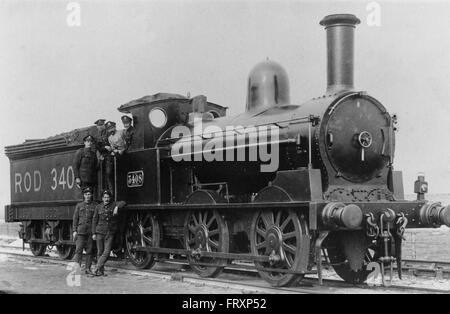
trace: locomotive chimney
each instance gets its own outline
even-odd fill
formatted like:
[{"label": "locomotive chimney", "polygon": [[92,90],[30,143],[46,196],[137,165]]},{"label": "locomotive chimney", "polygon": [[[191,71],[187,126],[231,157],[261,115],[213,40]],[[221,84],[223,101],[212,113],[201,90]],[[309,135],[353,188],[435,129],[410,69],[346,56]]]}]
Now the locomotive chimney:
[{"label": "locomotive chimney", "polygon": [[355,15],[349,14],[335,14],[326,16],[320,21],[320,25],[325,27],[327,35],[327,94],[335,93],[340,91],[351,90],[353,89],[354,61],[354,30],[356,25],[360,23],[360,21]]}]

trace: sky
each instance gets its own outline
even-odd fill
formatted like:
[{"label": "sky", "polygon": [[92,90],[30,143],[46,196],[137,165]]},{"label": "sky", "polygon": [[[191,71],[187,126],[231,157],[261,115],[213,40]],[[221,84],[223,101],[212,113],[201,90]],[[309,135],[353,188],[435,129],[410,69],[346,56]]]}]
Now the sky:
[{"label": "sky", "polygon": [[[75,1],[75,7],[79,7],[79,20],[73,18],[74,9],[70,1],[0,1],[0,126],[0,147],[20,143],[29,138],[43,138],[69,130],[90,125],[99,118],[118,121],[120,117],[117,107],[130,100],[160,92],[196,95],[204,93],[210,101],[229,107],[229,115],[244,112],[246,96],[246,80],[249,72],[255,64],[267,58],[280,63],[289,74],[292,103],[299,104],[324,93],[326,86],[326,68],[325,31],[318,23],[326,14],[353,13],[363,21],[356,29],[355,52],[355,89],[367,91],[399,117],[399,131],[396,135],[395,170],[403,170],[405,193],[412,193],[414,180],[419,172],[424,172],[429,184],[430,193],[450,193],[450,146],[447,138],[450,128],[450,18],[450,1],[378,1],[380,25],[370,23],[373,12],[373,1],[166,1]],[[9,161],[2,152],[0,158],[0,207],[9,202]]]}]

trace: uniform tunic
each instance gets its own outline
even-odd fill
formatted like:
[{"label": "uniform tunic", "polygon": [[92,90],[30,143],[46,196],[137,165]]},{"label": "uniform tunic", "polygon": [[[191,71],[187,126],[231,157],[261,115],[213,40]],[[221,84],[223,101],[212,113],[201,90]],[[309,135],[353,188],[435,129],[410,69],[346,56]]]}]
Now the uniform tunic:
[{"label": "uniform tunic", "polygon": [[97,173],[97,163],[98,163],[96,154],[95,149],[89,148],[81,148],[76,152],[74,160],[74,168],[73,166],[75,178],[79,178],[83,185],[95,185],[96,181]]},{"label": "uniform tunic", "polygon": [[[99,161],[100,159],[99,168],[102,177],[101,180],[102,183],[105,184],[106,180],[105,173],[106,169],[105,168],[105,162],[100,161],[102,160],[109,154],[108,150],[104,147],[109,145],[107,132],[105,127],[103,125],[102,127],[98,127],[96,132],[94,133],[94,137],[96,141],[97,157]],[[100,186],[101,190],[105,189],[105,185],[103,185],[104,186]]]},{"label": "uniform tunic", "polygon": [[75,210],[73,220],[73,230],[82,235],[91,235],[92,227],[92,222],[95,210],[97,204],[95,202],[87,203],[83,201],[77,204]]},{"label": "uniform tunic", "polygon": [[131,142],[134,134],[134,128],[135,127],[131,126],[126,129],[123,130],[125,142],[126,144],[126,149],[127,149],[131,146]]},{"label": "uniform tunic", "polygon": [[112,134],[108,137],[108,141],[110,145],[113,150],[115,149],[119,150],[120,155],[121,154],[125,151],[126,147],[126,142],[123,130],[118,130],[113,134]]},{"label": "uniform tunic", "polygon": [[108,152],[105,148],[105,146],[109,145],[107,132],[105,127],[101,127],[96,129],[98,130],[94,136],[94,137],[96,141],[96,148],[100,155],[103,155],[107,153]]},{"label": "uniform tunic", "polygon": [[92,259],[93,241],[91,234],[92,228],[92,219],[95,211],[96,203],[92,202],[90,203],[82,202],[77,204],[75,210],[73,218],[73,230],[77,232],[76,244],[76,248],[75,253],[73,260],[81,265],[83,249],[86,249],[86,270],[90,269],[92,263]]},{"label": "uniform tunic", "polygon": [[108,138],[109,145],[113,150],[115,149],[119,150],[119,154],[114,154],[114,156],[110,153],[105,156],[105,165],[106,179],[107,189],[112,192],[114,192],[115,183],[114,180],[114,158],[118,158],[126,149],[126,144],[125,139],[123,134],[123,130],[119,130],[112,134]]},{"label": "uniform tunic", "polygon": [[125,202],[112,202],[106,205],[102,203],[96,206],[92,224],[92,232],[96,234],[97,240],[96,240],[98,252],[98,257],[97,270],[104,271],[104,266],[111,252],[114,241],[114,234],[118,231],[119,227],[119,215],[113,215],[114,209],[117,206],[120,210],[125,204]]},{"label": "uniform tunic", "polygon": [[113,210],[117,205],[120,210],[125,204],[125,202],[112,202],[107,205],[101,203],[96,206],[92,221],[92,234],[101,234],[106,235],[107,233],[114,234],[117,232],[119,223],[119,215],[113,215]]}]

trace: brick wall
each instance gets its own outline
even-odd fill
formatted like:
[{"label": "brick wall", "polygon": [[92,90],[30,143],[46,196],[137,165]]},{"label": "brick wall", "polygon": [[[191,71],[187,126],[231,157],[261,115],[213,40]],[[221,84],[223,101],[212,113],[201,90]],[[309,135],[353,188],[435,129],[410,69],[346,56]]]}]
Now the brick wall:
[{"label": "brick wall", "polygon": [[410,229],[405,232],[405,238],[403,250],[403,255],[405,259],[433,260],[438,261],[450,261],[450,228],[444,227],[436,229]]}]

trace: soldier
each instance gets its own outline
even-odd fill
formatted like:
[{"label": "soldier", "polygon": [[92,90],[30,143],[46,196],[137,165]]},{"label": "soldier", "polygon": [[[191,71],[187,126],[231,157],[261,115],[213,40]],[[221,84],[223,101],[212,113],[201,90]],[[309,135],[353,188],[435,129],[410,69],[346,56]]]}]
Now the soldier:
[{"label": "soldier", "polygon": [[117,202],[112,201],[112,193],[106,189],[102,194],[102,202],[96,206],[92,222],[92,231],[93,235],[91,239],[96,240],[98,252],[98,257],[97,268],[95,272],[95,276],[106,276],[104,273],[104,266],[111,252],[114,241],[114,237],[118,230],[119,225],[118,212],[119,208],[125,207],[125,202]]},{"label": "soldier", "polygon": [[133,119],[126,115],[125,115],[121,117],[122,122],[124,126],[124,137],[126,144],[126,149],[127,151],[131,144],[131,143],[134,133],[134,128],[132,125],[132,123]]},{"label": "soldier", "polygon": [[109,121],[106,123],[106,127],[108,134],[108,145],[104,147],[108,152],[105,156],[105,167],[107,187],[108,191],[114,191],[114,159],[120,157],[124,152],[126,148],[126,145],[122,130],[118,131],[114,122]]},{"label": "soldier", "polygon": [[96,154],[96,150],[94,146],[94,138],[90,135],[86,135],[83,139],[85,147],[78,150],[75,155],[73,168],[76,182],[77,186],[83,189],[88,186],[94,189],[96,185],[97,178],[97,174],[98,162]]},{"label": "soldier", "polygon": [[97,126],[97,133],[95,137],[96,143],[96,148],[98,152],[97,156],[99,160],[103,160],[103,155],[108,151],[105,149],[105,145],[106,147],[108,143],[107,140],[107,132],[105,124],[105,119],[99,119],[93,123]]},{"label": "soldier", "polygon": [[102,186],[98,186],[101,191],[105,188],[104,183],[106,179],[105,176],[105,172],[106,172],[104,160],[108,152],[104,147],[109,145],[108,140],[108,136],[105,124],[106,119],[97,119],[94,123],[97,127],[97,132],[94,137],[96,141],[97,157],[99,164],[98,171],[100,171]]},{"label": "soldier", "polygon": [[91,270],[93,245],[92,232],[92,220],[95,210],[96,204],[93,200],[93,193],[92,188],[86,186],[83,190],[84,201],[77,204],[75,210],[73,218],[73,238],[76,242],[76,248],[73,260],[81,266],[83,249],[86,249],[86,260],[85,273],[87,274],[94,275]]},{"label": "soldier", "polygon": [[105,125],[106,120],[104,119],[99,119],[95,121],[94,124],[95,125],[96,125],[98,129],[103,129]]},{"label": "soldier", "polygon": [[108,133],[108,140],[109,146],[105,146],[106,149],[113,155],[122,155],[124,152],[126,148],[126,144],[123,130],[117,130],[116,127],[116,123],[114,122],[109,121],[106,125],[106,126]]}]

